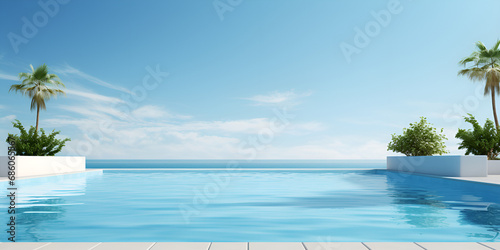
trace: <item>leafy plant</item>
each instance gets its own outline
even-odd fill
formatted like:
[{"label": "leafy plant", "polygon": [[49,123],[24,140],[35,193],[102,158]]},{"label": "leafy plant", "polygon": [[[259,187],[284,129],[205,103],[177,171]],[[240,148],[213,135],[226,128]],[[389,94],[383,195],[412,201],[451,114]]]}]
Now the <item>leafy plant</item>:
[{"label": "leafy plant", "polygon": [[68,138],[60,140],[55,138],[61,131],[52,131],[52,133],[47,136],[42,128],[38,132],[35,127],[31,126],[30,130],[27,132],[19,120],[17,120],[13,123],[13,127],[20,129],[20,135],[9,134],[7,140],[8,144],[12,139],[15,143],[16,155],[33,156],[53,156],[61,151],[67,141],[71,140]]},{"label": "leafy plant", "polygon": [[492,120],[487,119],[483,127],[479,124],[475,118],[470,113],[468,117],[464,117],[465,121],[469,123],[473,126],[473,130],[458,129],[459,130],[455,137],[463,141],[459,144],[459,149],[466,149],[466,155],[472,154],[477,155],[487,155],[488,159],[491,160],[495,159],[500,153],[500,129],[495,126]]},{"label": "leafy plant", "polygon": [[441,129],[440,133],[437,133],[436,128],[432,127],[427,121],[425,117],[421,117],[420,121],[416,123],[410,123],[410,128],[404,128],[402,135],[392,134],[392,141],[388,145],[388,150],[405,154],[407,156],[428,156],[436,154],[441,155],[447,153],[444,141],[448,139],[446,137],[443,133],[443,129]]}]

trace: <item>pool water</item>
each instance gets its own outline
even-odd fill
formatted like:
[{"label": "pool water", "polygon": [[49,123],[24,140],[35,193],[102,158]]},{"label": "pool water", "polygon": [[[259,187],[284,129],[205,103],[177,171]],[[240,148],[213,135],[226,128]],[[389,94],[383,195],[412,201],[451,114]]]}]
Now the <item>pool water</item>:
[{"label": "pool water", "polygon": [[[239,169],[203,170],[128,170],[127,169],[18,180],[18,187],[16,241],[38,241],[53,242],[76,241],[106,242],[115,241],[290,241],[479,241],[499,241],[500,223],[500,186],[397,173],[383,170],[261,170]],[[8,221],[7,198],[4,194],[0,200],[0,214],[5,226]],[[0,241],[8,241],[6,231]],[[5,181],[0,188],[7,194]]]}]

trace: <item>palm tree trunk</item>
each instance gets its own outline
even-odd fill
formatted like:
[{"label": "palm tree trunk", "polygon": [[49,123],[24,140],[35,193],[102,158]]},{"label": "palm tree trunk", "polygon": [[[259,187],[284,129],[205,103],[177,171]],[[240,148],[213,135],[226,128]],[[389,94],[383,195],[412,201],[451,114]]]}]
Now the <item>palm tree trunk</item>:
[{"label": "palm tree trunk", "polygon": [[[36,126],[36,131],[38,131],[39,123],[39,118],[40,108],[37,104],[37,111]],[[496,120],[496,113],[495,115],[495,122]],[[497,123],[497,128],[498,126],[498,121]]]},{"label": "palm tree trunk", "polygon": [[493,90],[491,91],[492,97],[492,105],[494,118],[496,127],[499,128],[499,125],[497,115],[495,101],[495,91]]}]

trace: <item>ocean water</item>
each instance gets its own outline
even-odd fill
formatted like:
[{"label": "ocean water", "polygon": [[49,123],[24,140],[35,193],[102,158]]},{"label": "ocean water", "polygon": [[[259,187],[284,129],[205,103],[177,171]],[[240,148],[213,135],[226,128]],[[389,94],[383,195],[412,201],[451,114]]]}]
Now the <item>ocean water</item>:
[{"label": "ocean water", "polygon": [[374,169],[372,168],[382,169],[386,168],[386,160],[254,160],[250,161],[244,160],[87,160],[87,168],[101,168],[103,169],[110,168],[188,168],[193,169],[208,168],[239,168],[243,169],[254,168],[270,169],[275,168],[289,168],[293,169],[302,168],[307,169],[330,168],[338,168],[343,169],[347,168],[354,169]]},{"label": "ocean water", "polygon": [[[62,242],[67,241],[111,242],[118,241],[314,241],[499,241],[498,236],[500,229],[500,186],[474,183],[378,170],[361,169],[359,163],[338,163],[332,170],[321,163],[295,163],[295,167],[283,162],[271,167],[266,163],[248,168],[230,167],[222,161],[201,169],[198,163],[172,163],[171,168],[158,168],[164,163],[130,163],[135,168],[147,168],[151,170],[127,170],[121,162],[101,161],[88,164],[97,167],[114,168],[103,171],[19,180],[17,184],[18,189],[16,221],[16,237],[18,241]],[[9,216],[7,212],[8,201],[5,192],[0,199],[0,217],[6,230]],[[198,170],[178,169],[189,165]],[[8,234],[4,231],[1,241],[7,241]],[[2,183],[1,190],[6,190],[6,183]]]}]

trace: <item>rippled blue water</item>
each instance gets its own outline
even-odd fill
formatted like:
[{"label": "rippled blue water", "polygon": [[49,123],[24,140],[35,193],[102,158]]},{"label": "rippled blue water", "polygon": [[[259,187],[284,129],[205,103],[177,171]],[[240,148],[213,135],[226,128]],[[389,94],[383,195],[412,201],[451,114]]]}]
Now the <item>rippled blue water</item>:
[{"label": "rippled blue water", "polygon": [[[240,170],[123,170],[105,170],[101,173],[79,174],[22,180],[18,180],[17,239],[21,241],[365,241],[498,241],[497,235],[500,230],[500,186],[481,184],[390,172],[383,170]],[[7,222],[7,200],[4,194],[0,200],[0,217],[4,226]],[[0,241],[8,240],[5,232]],[[0,187],[6,195],[6,185]]]}]

